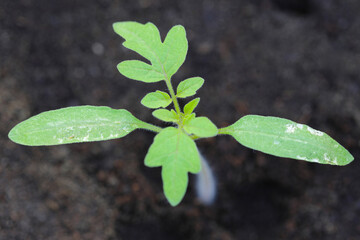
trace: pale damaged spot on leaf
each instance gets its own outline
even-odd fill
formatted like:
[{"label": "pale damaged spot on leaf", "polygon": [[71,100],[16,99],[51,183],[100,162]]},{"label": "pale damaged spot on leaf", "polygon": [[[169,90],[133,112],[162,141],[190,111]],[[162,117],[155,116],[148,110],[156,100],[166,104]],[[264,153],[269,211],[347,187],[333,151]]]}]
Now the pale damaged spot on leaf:
[{"label": "pale damaged spot on leaf", "polygon": [[297,155],[296,157],[298,160],[302,160],[311,162],[318,163],[320,162],[318,158],[315,158],[311,159],[304,156]]},{"label": "pale damaged spot on leaf", "polygon": [[311,161],[316,163],[320,163],[319,159],[315,158],[310,160]]},{"label": "pale damaged spot on leaf", "polygon": [[303,124],[294,123],[292,124],[286,124],[286,133],[296,133],[294,132],[298,129],[302,130],[304,126]]},{"label": "pale damaged spot on leaf", "polygon": [[286,127],[286,133],[294,133],[296,129],[296,128],[295,124],[287,124]]},{"label": "pale damaged spot on leaf", "polygon": [[332,160],[330,157],[326,152],[324,155],[324,161],[330,164],[337,164],[337,157],[334,157]]},{"label": "pale damaged spot on leaf", "polygon": [[316,130],[308,126],[307,125],[307,130],[313,135],[319,136],[323,136],[325,134],[323,132]]},{"label": "pale damaged spot on leaf", "polygon": [[304,156],[297,155],[296,158],[300,160],[303,160],[308,161],[308,158]]}]

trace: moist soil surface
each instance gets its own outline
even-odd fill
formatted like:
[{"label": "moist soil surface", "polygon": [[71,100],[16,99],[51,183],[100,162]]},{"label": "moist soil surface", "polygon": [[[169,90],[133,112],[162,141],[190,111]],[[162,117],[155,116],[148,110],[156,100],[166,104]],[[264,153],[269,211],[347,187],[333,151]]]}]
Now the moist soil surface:
[{"label": "moist soil surface", "polygon": [[[359,144],[360,128],[360,1],[356,0],[250,0],[187,0],[177,1],[155,0],[101,0],[91,1],[69,0],[58,1],[40,0],[0,0],[0,240],[81,239],[117,240],[160,239],[242,239],[253,240],[286,239],[302,240],[309,239],[356,240],[360,235],[360,148]],[[48,147],[29,147],[17,145],[8,140],[7,134],[14,125],[31,116],[47,110],[79,105],[100,105],[127,109],[140,119],[164,126],[152,117],[151,112],[140,104],[140,99],[147,93],[157,89],[166,90],[164,83],[146,84],[128,79],[117,73],[116,64],[123,60],[140,58],[136,54],[122,47],[123,40],[112,31],[112,22],[129,20],[144,23],[149,21],[158,26],[163,37],[173,25],[180,24],[186,27],[189,46],[187,60],[173,79],[174,84],[188,77],[202,76],[206,83],[198,92],[201,101],[197,109],[198,116],[207,116],[219,127],[227,126],[247,114],[271,115],[287,118],[326,132],[348,149],[356,160],[344,168],[275,157],[245,148],[228,135],[198,141],[198,148],[208,160],[215,174],[218,192],[215,202],[209,206],[204,205],[197,199],[194,185],[195,179],[191,174],[187,194],[179,206],[171,207],[162,194],[161,169],[144,167],[143,160],[153,139],[153,132],[136,131],[121,139],[111,141]]]}]

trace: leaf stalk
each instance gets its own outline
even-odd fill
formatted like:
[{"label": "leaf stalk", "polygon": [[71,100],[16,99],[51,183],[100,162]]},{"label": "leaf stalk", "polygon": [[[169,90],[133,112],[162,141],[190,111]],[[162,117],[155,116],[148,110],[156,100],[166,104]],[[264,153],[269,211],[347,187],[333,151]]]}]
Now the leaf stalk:
[{"label": "leaf stalk", "polygon": [[144,129],[158,133],[162,130],[162,128],[146,122],[142,122],[140,126],[143,130]]}]

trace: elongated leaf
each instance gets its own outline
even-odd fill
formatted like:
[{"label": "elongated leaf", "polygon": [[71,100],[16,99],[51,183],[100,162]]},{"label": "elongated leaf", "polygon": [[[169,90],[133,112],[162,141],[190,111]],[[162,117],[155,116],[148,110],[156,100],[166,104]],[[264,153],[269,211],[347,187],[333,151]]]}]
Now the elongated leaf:
[{"label": "elongated leaf", "polygon": [[156,92],[152,92],[147,94],[141,101],[142,104],[147,107],[152,109],[162,107],[167,107],[172,101],[169,95],[165,92],[164,92],[157,90]]},{"label": "elongated leaf", "polygon": [[142,122],[136,118],[129,112],[123,109],[116,110],[108,107],[86,106],[79,106],[77,107],[70,107],[41,113],[26,120],[15,126],[9,133],[9,138],[14,142],[19,144],[32,146],[51,145],[55,145],[71,143],[98,141],[120,138],[128,134],[134,130],[143,126]]},{"label": "elongated leaf", "polygon": [[173,109],[170,111],[166,109],[158,109],[154,111],[153,111],[152,115],[157,118],[163,121],[168,122],[177,122],[178,120],[178,116],[174,110]]},{"label": "elongated leaf", "polygon": [[[115,32],[125,39],[124,46],[138,53],[151,62],[151,80],[144,80],[145,75],[144,71],[149,68],[140,68],[131,66],[134,71],[130,73],[129,66],[119,64],[119,71],[130,78],[146,82],[153,82],[167,79],[169,80],[174,73],[178,70],[185,60],[188,48],[188,42],[187,42],[185,29],[180,25],[174,26],[168,33],[165,39],[164,43],[162,43],[158,29],[154,24],[150,23],[142,24],[135,22],[116,22],[113,26]],[[154,73],[159,73],[153,78]]]},{"label": "elongated leaf", "polygon": [[197,90],[201,88],[204,83],[204,79],[200,77],[193,77],[180,82],[177,88],[177,94],[176,96],[180,98],[184,98],[195,95]]},{"label": "elongated leaf", "polygon": [[212,137],[217,135],[218,131],[217,127],[206,117],[196,117],[198,118],[194,118],[186,122],[184,128],[188,133],[198,135],[196,136],[203,137]]},{"label": "elongated leaf", "polygon": [[187,103],[184,107],[184,114],[186,114],[187,115],[192,113],[193,111],[197,106],[200,100],[200,98],[196,98]]},{"label": "elongated leaf", "polygon": [[129,60],[119,63],[117,67],[120,73],[129,78],[132,79],[149,83],[156,82],[160,81],[164,79],[164,75],[160,72],[157,71],[150,65],[141,61],[135,60]]},{"label": "elongated leaf", "polygon": [[145,165],[149,167],[162,167],[162,175],[164,194],[172,206],[176,206],[181,201],[185,194],[188,183],[188,172],[197,173],[200,171],[201,167],[200,159],[198,151],[194,141],[186,134],[181,130],[173,127],[169,127],[162,130],[154,139],[154,141],[150,147],[145,159]]},{"label": "elongated leaf", "polygon": [[344,148],[338,143],[326,134],[310,127],[306,125],[296,123],[286,119],[274,117],[268,117],[253,115],[247,115],[228,127],[222,129],[222,133],[228,134],[234,137],[238,142],[247,147],[277,156],[325,164],[340,165],[345,165],[354,160],[353,156]]},{"label": "elongated leaf", "polygon": [[164,53],[162,55],[162,61],[164,64],[164,68],[169,78],[174,75],[184,62],[186,58],[188,48],[188,44],[186,36],[186,32],[184,27],[180,25],[175,25],[177,26],[172,27],[168,33],[164,41],[163,45],[163,49]]}]

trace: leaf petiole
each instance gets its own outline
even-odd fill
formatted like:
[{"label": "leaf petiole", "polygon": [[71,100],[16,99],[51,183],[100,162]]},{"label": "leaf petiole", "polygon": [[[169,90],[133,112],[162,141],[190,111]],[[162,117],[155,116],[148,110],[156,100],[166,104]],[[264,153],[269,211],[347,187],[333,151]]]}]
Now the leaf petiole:
[{"label": "leaf petiole", "polygon": [[218,131],[218,135],[222,135],[229,134],[229,130],[228,132],[227,127],[223,127],[225,128],[219,128]]},{"label": "leaf petiole", "polygon": [[139,127],[142,129],[148,130],[154,132],[158,133],[164,128],[159,127],[149,123],[145,122],[141,122],[141,124],[139,124]]}]

